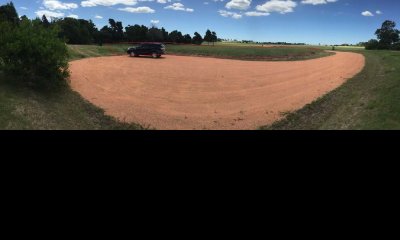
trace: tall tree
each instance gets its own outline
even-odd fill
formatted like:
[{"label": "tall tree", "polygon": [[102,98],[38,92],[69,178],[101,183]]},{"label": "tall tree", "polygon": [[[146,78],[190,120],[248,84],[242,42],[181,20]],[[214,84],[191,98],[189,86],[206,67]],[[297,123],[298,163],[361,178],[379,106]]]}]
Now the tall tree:
[{"label": "tall tree", "polygon": [[116,37],[115,41],[123,41],[124,39],[124,32],[122,22],[118,21],[115,26]]},{"label": "tall tree", "polygon": [[14,6],[13,2],[11,2],[4,5],[0,6],[0,22],[5,21],[10,22],[16,24],[19,22],[19,18],[16,10]]},{"label": "tall tree", "polygon": [[152,27],[148,30],[147,37],[148,40],[154,42],[159,42],[163,41],[164,37],[163,39],[163,34],[161,30],[154,26]]},{"label": "tall tree", "polygon": [[25,15],[24,15],[20,17],[20,20],[23,21],[29,20],[27,16]]},{"label": "tall tree", "polygon": [[99,43],[100,38],[99,37],[98,31],[93,22],[82,19],[76,19],[67,17],[67,18],[55,20],[54,23],[59,26],[60,30],[59,36],[64,39],[67,43],[72,44],[92,44],[95,40]]},{"label": "tall tree", "polygon": [[212,38],[211,39],[214,47],[215,42],[219,41],[218,40],[218,38],[216,32],[213,31],[211,34],[212,34]]},{"label": "tall tree", "polygon": [[42,22],[43,26],[47,28],[48,27],[50,26],[50,23],[45,15],[43,15],[42,18]]},{"label": "tall tree", "polygon": [[172,31],[169,35],[169,38],[172,42],[177,43],[183,43],[184,41],[184,39],[182,33],[176,30]]},{"label": "tall tree", "polygon": [[212,32],[208,29],[205,34],[204,39],[204,41],[208,43],[208,45],[211,41],[212,43],[213,35],[212,37]]},{"label": "tall tree", "polygon": [[109,19],[109,23],[110,27],[109,28],[112,38],[113,43],[115,40],[116,42],[117,36],[117,25],[115,20],[113,19]]},{"label": "tall tree", "polygon": [[383,23],[381,28],[376,30],[375,35],[376,33],[378,40],[379,38],[379,44],[381,48],[388,49],[395,43],[399,42],[400,40],[400,35],[399,37],[400,31],[396,29],[395,30],[396,24],[394,21],[390,21],[388,20]]},{"label": "tall tree", "polygon": [[126,34],[128,41],[133,42],[137,42],[146,41],[147,39],[147,35],[148,29],[146,26],[142,25],[137,25],[137,24],[133,26],[128,25],[125,29]]},{"label": "tall tree", "polygon": [[184,38],[184,43],[188,44],[192,43],[192,37],[188,34],[187,34],[183,36]]},{"label": "tall tree", "polygon": [[201,35],[197,32],[196,33],[195,31],[194,36],[192,39],[193,44],[201,45],[203,41],[203,39]]},{"label": "tall tree", "polygon": [[105,26],[100,30],[99,35],[99,40],[100,44],[106,43],[110,43],[113,42],[113,33],[112,29],[108,26]]},{"label": "tall tree", "polygon": [[170,41],[168,35],[169,37],[169,33],[163,28],[161,30],[163,38],[163,41],[167,42]]}]

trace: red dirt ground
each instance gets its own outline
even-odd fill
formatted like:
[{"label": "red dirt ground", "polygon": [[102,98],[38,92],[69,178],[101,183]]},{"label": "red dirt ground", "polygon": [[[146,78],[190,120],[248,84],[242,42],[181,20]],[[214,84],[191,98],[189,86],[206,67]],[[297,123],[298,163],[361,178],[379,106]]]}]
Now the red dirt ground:
[{"label": "red dirt ground", "polygon": [[106,113],[126,122],[135,122],[147,127],[162,129],[255,129],[263,125],[267,125],[282,118],[285,113],[299,109],[315,100],[328,92],[333,90],[361,71],[365,63],[364,55],[347,52],[336,52],[336,54],[328,57],[303,61],[279,62],[244,61],[199,57],[176,56],[168,55],[160,59],[142,58],[132,58],[124,56],[91,58],[70,62],[71,78],[71,86],[85,98],[94,104],[104,109]]}]

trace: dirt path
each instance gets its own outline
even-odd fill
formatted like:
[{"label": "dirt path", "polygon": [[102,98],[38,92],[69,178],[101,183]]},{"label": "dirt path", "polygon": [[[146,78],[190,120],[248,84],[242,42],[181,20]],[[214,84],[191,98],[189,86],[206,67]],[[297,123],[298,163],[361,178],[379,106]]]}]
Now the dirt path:
[{"label": "dirt path", "polygon": [[142,58],[131,58],[127,56],[103,57],[79,60],[71,62],[70,66],[72,87],[92,103],[104,109],[107,114],[114,116],[123,121],[135,122],[158,129],[255,129],[260,126],[269,124],[283,117],[284,113],[299,109],[342,84],[348,79],[361,71],[365,63],[364,55],[348,52],[336,52],[334,56],[304,61],[282,62],[263,62],[230,60],[211,58],[174,56],[168,55],[161,59]]}]

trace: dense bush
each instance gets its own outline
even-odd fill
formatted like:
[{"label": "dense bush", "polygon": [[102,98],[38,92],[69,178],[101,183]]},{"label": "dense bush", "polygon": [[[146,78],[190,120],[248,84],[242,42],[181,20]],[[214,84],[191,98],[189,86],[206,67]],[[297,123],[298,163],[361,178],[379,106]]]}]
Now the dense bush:
[{"label": "dense bush", "polygon": [[3,21],[9,22],[13,24],[18,24],[19,20],[18,15],[14,6],[12,2],[11,2],[4,5],[0,6],[0,22],[5,22]]},{"label": "dense bush", "polygon": [[42,25],[40,20],[34,20],[22,19],[17,27],[8,22],[0,22],[0,56],[0,68],[7,74],[15,76],[18,81],[22,81],[34,85],[46,86],[48,87],[65,83],[65,80],[68,75],[68,56],[67,47],[63,41],[58,38],[58,29],[54,27],[47,28]]},{"label": "dense bush", "polygon": [[374,39],[372,39],[365,44],[365,48],[368,50],[375,50],[379,49],[379,41]]},{"label": "dense bush", "polygon": [[194,35],[193,40],[192,38],[192,43],[194,44],[201,45],[203,42],[204,41],[202,37],[199,33],[195,32]]},{"label": "dense bush", "polygon": [[400,42],[396,43],[392,46],[393,51],[394,50],[400,51]]}]

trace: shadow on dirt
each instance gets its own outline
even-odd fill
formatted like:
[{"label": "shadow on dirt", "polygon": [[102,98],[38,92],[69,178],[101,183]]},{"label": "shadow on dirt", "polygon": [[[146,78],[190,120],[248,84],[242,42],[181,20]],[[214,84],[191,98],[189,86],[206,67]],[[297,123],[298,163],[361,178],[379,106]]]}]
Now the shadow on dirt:
[{"label": "shadow on dirt", "polygon": [[163,60],[167,58],[162,56],[160,57],[154,58],[151,56],[139,56],[135,57],[127,56],[130,58],[141,58],[150,59],[159,60]]}]

